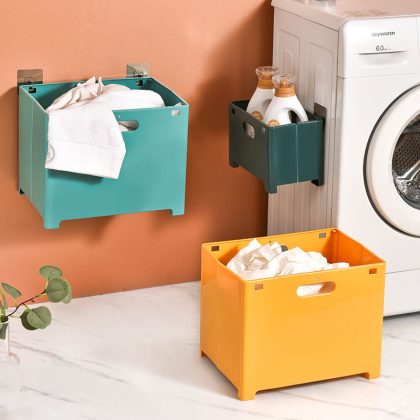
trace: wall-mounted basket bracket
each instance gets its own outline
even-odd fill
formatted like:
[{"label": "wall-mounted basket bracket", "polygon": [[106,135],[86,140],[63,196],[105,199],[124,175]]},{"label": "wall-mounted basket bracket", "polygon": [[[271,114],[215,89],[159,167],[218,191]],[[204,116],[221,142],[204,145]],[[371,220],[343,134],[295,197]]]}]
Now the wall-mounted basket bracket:
[{"label": "wall-mounted basket bracket", "polygon": [[41,69],[21,69],[17,70],[17,87],[19,91],[19,86],[23,85],[34,84],[42,84],[43,82],[43,70]]},{"label": "wall-mounted basket bracket", "polygon": [[143,63],[139,64],[127,64],[126,71],[126,76],[127,78],[144,77],[150,77],[151,75],[151,67],[149,63]]},{"label": "wall-mounted basket bracket", "polygon": [[319,117],[322,118],[323,123],[322,134],[322,148],[320,151],[323,155],[319,156],[320,160],[320,167],[322,168],[320,174],[319,178],[311,181],[314,185],[318,186],[322,186],[324,183],[324,155],[323,157],[324,149],[325,131],[327,116],[327,108],[317,103],[314,103],[314,115]]}]

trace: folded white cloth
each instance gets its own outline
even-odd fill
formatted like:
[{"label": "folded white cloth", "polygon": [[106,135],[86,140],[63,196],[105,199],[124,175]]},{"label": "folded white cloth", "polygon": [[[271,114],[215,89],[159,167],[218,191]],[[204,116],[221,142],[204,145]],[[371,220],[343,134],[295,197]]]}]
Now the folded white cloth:
[{"label": "folded white cloth", "polygon": [[126,152],[124,140],[111,110],[104,104],[97,104],[93,103],[78,107],[52,111],[49,116],[48,141],[48,150],[45,168],[117,179]]},{"label": "folded white cloth", "polygon": [[117,110],[159,107],[165,106],[161,96],[154,92],[146,90],[132,90],[125,86],[115,84],[103,85],[101,77],[97,83],[94,76],[84,83],[80,83],[75,87],[56,99],[47,110],[49,115],[48,134],[48,150],[45,168],[117,179],[126,153],[125,144],[121,132],[137,128],[137,123],[130,121],[118,123],[112,111]]},{"label": "folded white cloth", "polygon": [[[254,280],[278,276],[341,268],[345,268],[349,267],[349,263],[337,263],[329,264],[327,260],[321,253],[315,252],[304,252],[301,248],[296,247],[286,251],[282,251],[281,246],[276,242],[262,246],[255,238],[247,246],[243,248],[228,262],[227,267],[245,280]],[[298,296],[305,296],[318,293],[324,284],[313,284],[299,287],[298,292]]]}]

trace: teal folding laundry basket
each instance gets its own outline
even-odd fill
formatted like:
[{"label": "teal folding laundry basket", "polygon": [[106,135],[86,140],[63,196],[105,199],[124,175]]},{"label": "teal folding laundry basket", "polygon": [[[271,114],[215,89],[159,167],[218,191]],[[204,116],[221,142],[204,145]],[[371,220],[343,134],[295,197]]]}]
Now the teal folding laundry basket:
[{"label": "teal folding laundry basket", "polygon": [[164,108],[154,108],[114,111],[114,115],[118,121],[136,120],[139,126],[135,131],[122,132],[126,147],[126,154],[118,180],[47,169],[44,168],[47,150],[48,115],[45,109],[59,96],[76,86],[79,82],[25,85],[19,87],[19,188],[31,201],[43,218],[45,228],[58,228],[61,221],[66,220],[168,209],[175,215],[184,214],[189,107],[186,102],[169,89],[153,78],[138,78],[116,79],[104,80],[104,84],[116,83],[135,89],[146,89],[154,91],[161,95],[166,105]]},{"label": "teal folding laundry basket", "polygon": [[240,166],[255,176],[263,182],[266,193],[276,193],[278,186],[300,182],[311,181],[318,186],[324,185],[324,153],[323,118],[318,115],[307,112],[309,120],[304,122],[295,122],[280,126],[270,127],[246,112],[248,101],[236,101],[229,104],[229,162],[232,167]]}]

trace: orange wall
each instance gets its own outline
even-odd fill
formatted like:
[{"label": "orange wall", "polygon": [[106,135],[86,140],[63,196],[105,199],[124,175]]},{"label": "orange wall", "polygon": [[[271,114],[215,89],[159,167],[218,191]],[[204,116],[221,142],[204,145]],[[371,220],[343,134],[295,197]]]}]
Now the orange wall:
[{"label": "orange wall", "polygon": [[[227,104],[229,100],[250,97],[256,84],[254,67],[271,62],[272,36],[272,9],[268,0],[180,0],[176,1],[160,0],[147,1],[129,0],[123,2],[104,0],[25,0],[9,1],[3,0],[0,15],[0,125],[1,131],[0,178],[0,280],[14,283],[28,293],[43,287],[36,274],[39,266],[47,263],[61,266],[72,283],[76,295],[86,295],[194,280],[199,278],[201,242],[264,235],[266,226],[266,196],[260,183],[242,169],[231,169],[228,164]],[[26,198],[17,193],[18,153],[16,74],[18,68],[44,68],[44,82],[75,80],[93,75],[124,76],[126,63],[151,62],[153,75],[185,98],[190,104],[190,128],[188,152],[186,211],[185,216],[173,217],[166,211],[63,222],[58,230],[45,230],[38,214]]]}]

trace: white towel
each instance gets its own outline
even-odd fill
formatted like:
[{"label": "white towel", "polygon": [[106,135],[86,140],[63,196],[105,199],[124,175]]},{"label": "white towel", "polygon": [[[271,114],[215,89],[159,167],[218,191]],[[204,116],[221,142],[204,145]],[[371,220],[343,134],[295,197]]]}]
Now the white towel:
[{"label": "white towel", "polygon": [[144,108],[164,106],[162,98],[155,92],[144,90],[131,90],[127,87],[117,84],[103,85],[101,78],[96,83],[96,79],[93,77],[84,83],[80,83],[75,87],[56,99],[47,110],[49,114],[48,137],[48,151],[45,165],[46,169],[52,169],[116,179],[118,178],[126,151],[124,140],[120,132],[135,129],[138,124],[129,122],[117,122],[112,110],[118,110]]},{"label": "white towel", "polygon": [[[282,251],[281,246],[276,242],[262,246],[255,238],[247,246],[243,248],[228,262],[227,267],[245,280],[255,280],[285,275],[296,274],[349,267],[349,263],[339,263],[329,264],[327,260],[321,253],[315,252],[304,252],[301,248],[296,247],[286,251]],[[315,294],[319,292],[324,284],[312,284],[299,287],[298,292],[298,296],[306,296]]]},{"label": "white towel", "polygon": [[49,115],[48,142],[48,150],[45,167],[51,169],[118,179],[122,163],[126,152],[124,140],[111,110],[104,104],[89,103],[81,106],[52,111]]}]

